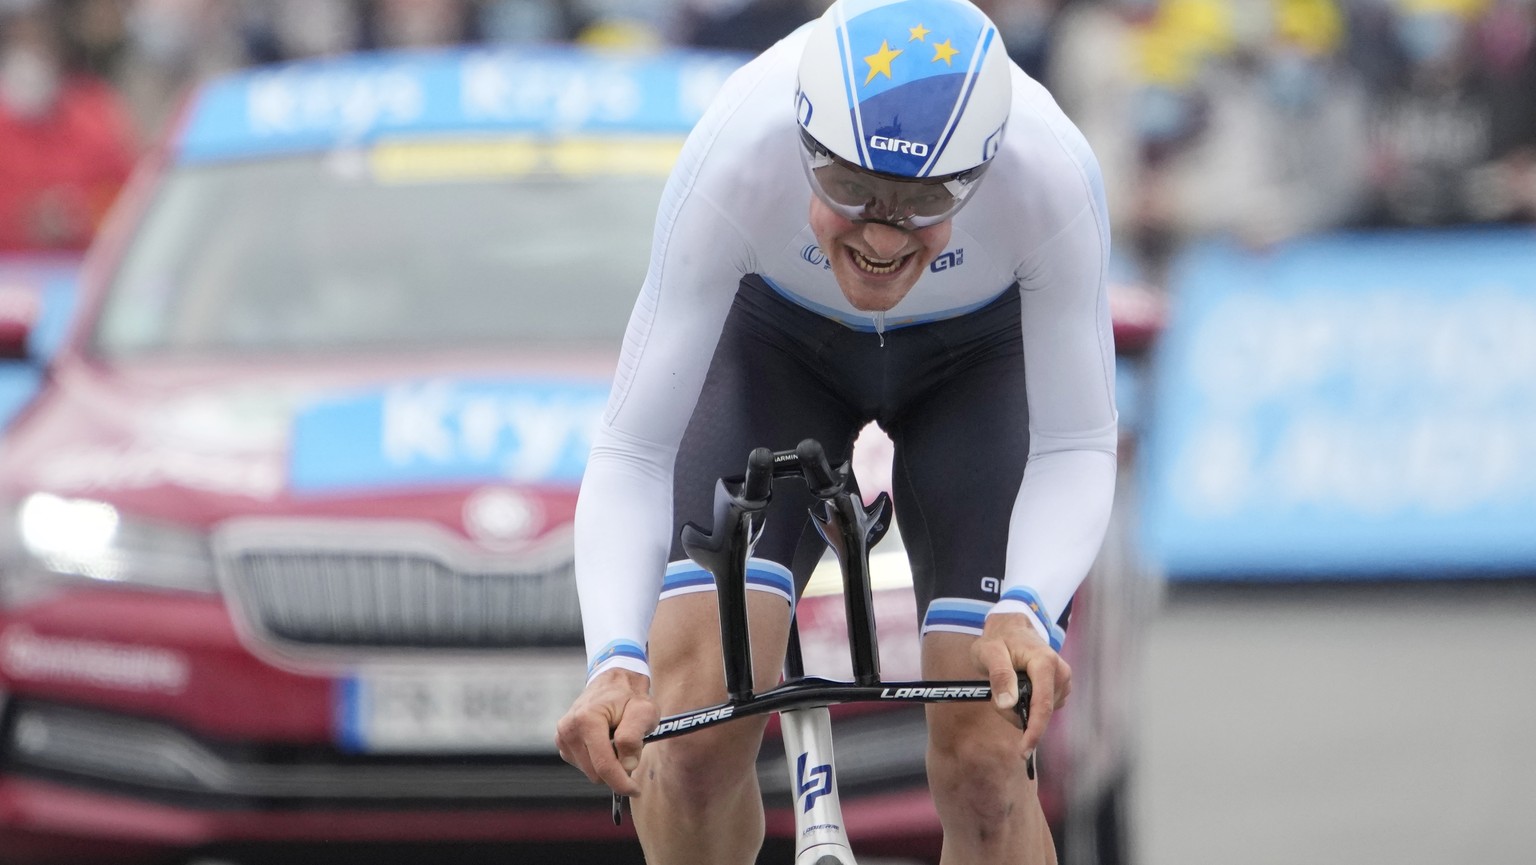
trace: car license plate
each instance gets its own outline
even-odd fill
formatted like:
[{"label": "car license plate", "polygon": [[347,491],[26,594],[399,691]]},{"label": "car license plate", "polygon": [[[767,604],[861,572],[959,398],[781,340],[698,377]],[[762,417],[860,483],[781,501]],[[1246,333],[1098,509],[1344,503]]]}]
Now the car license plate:
[{"label": "car license plate", "polygon": [[494,666],[441,666],[413,668],[368,669],[341,681],[337,706],[337,735],[342,746],[350,751],[368,753],[437,753],[554,752],[555,725],[585,684],[584,667],[579,659],[560,663],[546,659],[536,662],[516,661]]}]

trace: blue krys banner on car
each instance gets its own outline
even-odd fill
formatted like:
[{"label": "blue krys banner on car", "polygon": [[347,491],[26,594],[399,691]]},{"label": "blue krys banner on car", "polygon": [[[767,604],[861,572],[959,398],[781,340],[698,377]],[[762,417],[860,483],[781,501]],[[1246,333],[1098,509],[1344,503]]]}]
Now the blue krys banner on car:
[{"label": "blue krys banner on car", "polygon": [[1183,261],[1171,286],[1174,308],[1156,360],[1154,407],[1146,446],[1143,523],[1149,550],[1173,579],[1353,576],[1431,577],[1519,572],[1536,569],[1536,233],[1526,230],[1488,232],[1373,234],[1320,238],[1258,255],[1220,244],[1197,249]]},{"label": "blue krys banner on car", "polygon": [[310,406],[296,416],[290,442],[290,488],[297,493],[317,493],[500,481],[540,484],[574,484],[579,480],[608,395],[608,382],[472,380],[435,379],[400,383],[377,390],[341,395]]},{"label": "blue krys banner on car", "polygon": [[187,163],[312,151],[368,144],[389,136],[489,132],[552,135],[619,133],[685,134],[694,125],[727,77],[745,59],[735,54],[682,50],[651,55],[595,54],[575,48],[553,46],[528,49],[466,49],[357,55],[331,60],[309,61],[232,75],[209,83],[191,103],[177,158]]}]

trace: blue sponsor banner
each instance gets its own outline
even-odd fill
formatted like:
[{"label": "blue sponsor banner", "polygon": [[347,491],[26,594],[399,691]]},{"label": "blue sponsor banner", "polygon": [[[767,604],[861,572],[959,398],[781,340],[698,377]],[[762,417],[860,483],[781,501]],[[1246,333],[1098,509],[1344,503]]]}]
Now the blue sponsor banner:
[{"label": "blue sponsor banner", "polygon": [[193,101],[177,153],[182,162],[200,162],[311,151],[367,144],[388,136],[482,133],[571,134],[684,134],[695,124],[723,82],[744,60],[736,54],[682,51],[652,55],[594,54],[554,46],[543,48],[369,54],[267,67],[222,78],[206,86]]},{"label": "blue sponsor banner", "polygon": [[1536,231],[1366,234],[1313,239],[1258,256],[1223,244],[1200,248],[1183,260],[1172,287],[1174,307],[1156,359],[1155,390],[1146,447],[1143,524],[1149,552],[1173,579],[1350,576],[1430,577],[1526,571],[1536,568]]},{"label": "blue sponsor banner", "polygon": [[290,488],[297,493],[320,493],[500,481],[537,484],[576,484],[583,472],[593,436],[607,401],[609,383],[584,381],[433,379],[400,383],[372,391],[342,395],[308,407],[296,416],[290,442]]}]

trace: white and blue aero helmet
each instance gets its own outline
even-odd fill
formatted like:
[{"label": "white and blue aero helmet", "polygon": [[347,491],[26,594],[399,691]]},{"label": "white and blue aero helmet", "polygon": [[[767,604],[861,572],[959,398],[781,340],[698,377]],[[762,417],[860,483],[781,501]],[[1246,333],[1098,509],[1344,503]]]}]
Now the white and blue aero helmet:
[{"label": "white and blue aero helmet", "polygon": [[795,111],[804,136],[850,166],[892,177],[917,179],[953,177],[982,167],[998,152],[1011,103],[1010,63],[996,28],[983,12],[966,0],[836,0],[812,27],[801,59]]}]

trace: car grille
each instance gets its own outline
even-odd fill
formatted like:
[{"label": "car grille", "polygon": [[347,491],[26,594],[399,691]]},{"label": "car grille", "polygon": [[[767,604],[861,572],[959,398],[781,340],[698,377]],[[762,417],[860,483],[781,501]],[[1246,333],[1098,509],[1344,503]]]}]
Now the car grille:
[{"label": "car grille", "polygon": [[568,559],[540,569],[467,572],[451,569],[433,556],[417,553],[336,551],[247,550],[236,552],[225,561],[245,617],[263,636],[280,642],[326,646],[443,649],[489,649],[581,645],[581,629],[573,563]]}]

